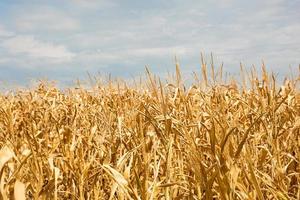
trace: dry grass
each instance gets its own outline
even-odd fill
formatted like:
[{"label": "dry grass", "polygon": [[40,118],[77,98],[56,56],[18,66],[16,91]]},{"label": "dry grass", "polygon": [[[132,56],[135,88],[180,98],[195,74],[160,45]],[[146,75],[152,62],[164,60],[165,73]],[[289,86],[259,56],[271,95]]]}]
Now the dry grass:
[{"label": "dry grass", "polygon": [[286,81],[280,86],[276,85],[275,77],[266,73],[264,66],[260,79],[254,70],[248,75],[242,68],[241,85],[235,82],[225,83],[222,79],[222,69],[211,70],[203,59],[201,82],[196,81],[188,90],[182,83],[178,65],[173,83],[164,84],[147,70],[149,80],[138,88],[129,87],[124,83],[111,83],[99,85],[91,90],[76,88],[63,92],[48,84],[41,84],[35,89],[0,95],[0,187],[1,199],[48,199],[235,199],[300,199],[300,166],[300,95],[297,86],[299,79]]}]

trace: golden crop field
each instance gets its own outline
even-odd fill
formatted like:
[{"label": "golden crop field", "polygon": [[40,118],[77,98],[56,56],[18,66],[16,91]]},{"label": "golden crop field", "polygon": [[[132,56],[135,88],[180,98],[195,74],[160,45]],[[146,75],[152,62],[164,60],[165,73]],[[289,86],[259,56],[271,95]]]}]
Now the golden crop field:
[{"label": "golden crop field", "polygon": [[139,199],[143,200],[158,199],[275,199],[300,200],[300,111],[299,74],[294,79],[286,80],[282,83],[277,82],[273,74],[267,72],[264,66],[258,73],[253,69],[247,73],[241,69],[241,81],[230,80],[225,82],[221,69],[211,68],[202,63],[202,75],[196,76],[193,84],[185,87],[177,65],[174,80],[162,81],[147,70],[147,80],[130,86],[124,82],[111,81],[107,83],[97,84],[89,89],[79,87],[63,90],[46,83],[41,83],[38,87],[11,92],[2,92],[0,98],[0,199],[75,199]]}]

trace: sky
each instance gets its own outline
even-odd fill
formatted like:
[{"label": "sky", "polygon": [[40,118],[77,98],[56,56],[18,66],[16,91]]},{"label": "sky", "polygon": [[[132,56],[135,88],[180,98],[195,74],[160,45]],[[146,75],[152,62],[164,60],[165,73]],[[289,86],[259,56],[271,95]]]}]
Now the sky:
[{"label": "sky", "polygon": [[34,80],[44,78],[57,81],[64,85],[72,84],[74,80],[87,77],[87,73],[104,75],[110,74],[116,77],[129,78],[144,74],[146,65],[156,74],[163,76],[168,72],[174,71],[176,55],[184,75],[200,70],[200,52],[207,56],[213,53],[216,65],[224,63],[224,70],[236,74],[241,61],[247,69],[253,65],[260,66],[263,60],[268,68],[281,76],[290,73],[290,69],[297,70],[300,63],[300,0],[294,0],[197,0],[153,0],[149,1],[133,0],[0,0],[0,83],[15,85],[25,85]]}]

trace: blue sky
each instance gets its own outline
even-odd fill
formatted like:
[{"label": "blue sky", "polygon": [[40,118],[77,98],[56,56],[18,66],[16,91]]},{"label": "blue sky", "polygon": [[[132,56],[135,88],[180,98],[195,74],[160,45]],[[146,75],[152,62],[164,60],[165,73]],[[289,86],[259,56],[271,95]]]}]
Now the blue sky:
[{"label": "blue sky", "polygon": [[109,73],[126,78],[143,74],[145,65],[149,66],[155,73],[163,76],[166,72],[174,70],[174,56],[178,57],[184,73],[188,74],[199,69],[200,52],[204,52],[208,55],[211,51],[215,56],[216,63],[224,62],[225,71],[235,72],[239,67],[241,61],[249,68],[252,64],[260,66],[262,58],[268,67],[278,74],[287,74],[290,68],[297,69],[300,62],[300,0],[255,0],[251,1],[237,0],[184,0],[154,0],[150,1],[130,0],[15,0],[0,0],[0,81],[18,85],[24,85],[33,79],[42,78],[54,79],[64,84],[70,84],[73,79],[86,77],[87,72],[105,74]]}]

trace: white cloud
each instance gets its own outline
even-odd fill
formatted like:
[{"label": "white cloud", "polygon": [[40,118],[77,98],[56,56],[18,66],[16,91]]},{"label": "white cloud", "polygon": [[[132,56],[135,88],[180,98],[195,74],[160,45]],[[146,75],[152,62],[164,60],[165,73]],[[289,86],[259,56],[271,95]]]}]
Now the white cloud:
[{"label": "white cloud", "polygon": [[78,57],[77,61],[88,64],[99,63],[108,63],[117,62],[121,62],[122,59],[124,59],[124,55],[119,53],[118,54],[110,52],[103,52],[99,50],[95,50],[97,51],[90,51],[82,52],[78,55],[77,59]]},{"label": "white cloud", "polygon": [[71,3],[76,5],[82,8],[95,9],[103,8],[112,7],[116,6],[117,4],[111,1],[107,0],[73,0]]},{"label": "white cloud", "polygon": [[71,60],[74,55],[73,53],[67,50],[65,46],[61,45],[57,45],[52,43],[40,41],[31,36],[16,36],[5,40],[2,42],[1,46],[6,49],[8,53],[17,55],[18,54],[23,54],[32,58],[48,58],[54,60],[64,61],[68,61]]},{"label": "white cloud", "polygon": [[188,48],[177,46],[179,47],[174,46],[176,47],[165,47],[147,48],[140,48],[134,49],[127,51],[129,52],[128,54],[132,56],[145,57],[166,57],[170,55],[174,55],[187,56],[187,54],[189,51],[189,49]]},{"label": "white cloud", "polygon": [[[226,65],[237,70],[240,61],[251,64],[260,63],[262,59],[274,67],[278,64],[282,66],[296,63],[295,52],[299,52],[299,49],[295,48],[299,42],[296,36],[299,32],[299,26],[292,23],[282,25],[276,20],[285,19],[284,7],[280,9],[281,1],[275,3],[262,3],[268,7],[256,8],[255,13],[252,8],[248,10],[244,7],[241,11],[235,7],[236,11],[232,12],[233,16],[226,16],[227,10],[220,14],[211,14],[200,9],[196,4],[190,9],[176,9],[156,11],[154,15],[151,11],[142,14],[137,18],[120,19],[119,26],[108,26],[103,31],[101,26],[94,28],[94,31],[78,33],[72,37],[72,44],[78,48],[88,50],[79,56],[82,63],[90,62],[90,65],[122,63],[126,62],[135,65],[143,66],[154,61],[162,64],[172,60],[175,55],[184,60],[188,60],[187,63],[190,66],[196,66],[199,62],[199,54],[203,51],[208,53],[212,52],[216,55],[220,55],[220,62],[224,60]],[[274,58],[275,52],[280,52],[282,56]],[[94,48],[99,48],[103,51],[97,52],[92,52]],[[236,3],[232,0],[223,2],[230,4]],[[224,22],[219,22],[220,16],[224,16]],[[285,48],[284,52],[281,48]]]},{"label": "white cloud", "polygon": [[174,55],[187,56],[187,55],[191,50],[191,49],[183,47],[177,46],[173,46],[175,47],[168,47],[146,48],[130,48],[125,50],[121,49],[104,51],[99,50],[87,52],[81,52],[80,54],[80,58],[84,60],[84,59],[88,61],[95,61],[110,62],[121,61],[121,62],[126,60],[129,58],[169,58],[170,55]]},{"label": "white cloud", "polygon": [[7,30],[4,26],[0,24],[0,38],[5,37],[9,37],[14,35],[14,33],[10,31]]},{"label": "white cloud", "polygon": [[67,14],[56,9],[52,9],[49,7],[45,7],[39,6],[41,7],[31,7],[21,11],[18,10],[14,17],[16,28],[17,30],[22,32],[35,31],[56,31],[60,32],[69,31],[73,31],[79,29],[80,25],[78,21],[74,18],[67,15]]},{"label": "white cloud", "polygon": [[3,57],[4,58],[0,57],[0,64],[4,63],[8,63],[9,62],[9,58]]},{"label": "white cloud", "polygon": [[[37,3],[36,5],[22,4],[13,7],[3,21],[15,33],[20,35],[16,36],[0,24],[0,66],[20,66],[27,65],[37,70],[40,65],[47,69],[55,67],[62,70],[70,66],[72,70],[77,67],[79,74],[87,68],[108,67],[112,73],[120,66],[124,67],[127,72],[142,69],[144,65],[163,66],[173,66],[173,61],[175,54],[182,60],[187,71],[199,65],[200,52],[208,53],[213,52],[217,60],[225,62],[225,66],[232,71],[238,69],[240,61],[250,64],[261,64],[261,59],[273,66],[287,66],[299,63],[300,41],[298,35],[300,35],[300,26],[294,4],[283,0],[250,1],[224,0],[217,4],[218,0],[208,1],[173,1],[169,3],[158,3],[154,1],[149,4],[142,3],[134,4],[128,1],[126,5],[122,1],[96,0],[62,0],[49,3]],[[77,51],[76,55],[67,48]],[[24,35],[35,35],[35,37]],[[7,40],[1,42],[2,38]],[[279,69],[285,71],[284,67]]]}]

